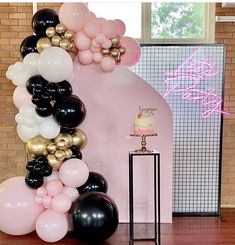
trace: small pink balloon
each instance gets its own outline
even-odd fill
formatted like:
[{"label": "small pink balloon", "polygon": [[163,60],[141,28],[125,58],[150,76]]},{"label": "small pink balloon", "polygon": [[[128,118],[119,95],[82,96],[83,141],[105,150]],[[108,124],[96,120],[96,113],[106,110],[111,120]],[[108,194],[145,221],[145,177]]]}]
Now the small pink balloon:
[{"label": "small pink balloon", "polygon": [[107,39],[102,45],[103,48],[108,49],[112,46],[112,44],[111,40]]},{"label": "small pink balloon", "polygon": [[77,189],[72,187],[64,186],[63,192],[69,199],[70,197],[71,202],[73,202],[79,197],[79,193]]},{"label": "small pink balloon", "polygon": [[85,65],[91,64],[93,60],[92,52],[89,50],[86,50],[78,52],[78,59],[80,62],[81,63]]},{"label": "small pink balloon", "polygon": [[107,40],[106,36],[102,33],[99,33],[96,37],[96,42],[97,40],[98,44],[102,44],[105,43],[106,39]]},{"label": "small pink balloon", "polygon": [[98,33],[99,34],[101,29],[100,26],[99,22],[96,20],[90,20],[85,24],[84,29],[84,31],[87,36],[91,38],[95,37]]},{"label": "small pink balloon", "polygon": [[42,199],[42,203],[44,207],[44,208],[49,209],[51,207],[52,197],[50,196],[46,196]]},{"label": "small pink balloon", "polygon": [[108,38],[112,38],[117,36],[118,32],[117,26],[115,21],[111,20],[108,20],[104,21],[101,25],[101,30],[104,35]]},{"label": "small pink balloon", "polygon": [[97,63],[101,62],[101,61],[103,57],[101,53],[100,52],[96,52],[94,53],[93,54],[93,61]]},{"label": "small pink balloon", "polygon": [[36,192],[37,196],[41,197],[45,197],[47,195],[47,191],[45,187],[39,187]]},{"label": "small pink balloon", "polygon": [[84,32],[80,31],[82,32],[78,32],[75,36],[74,41],[76,47],[80,50],[84,50],[89,49],[89,48],[91,44],[91,39],[86,36]]},{"label": "small pink balloon", "polygon": [[57,171],[53,171],[51,175],[47,177],[44,177],[44,183],[45,185],[51,181],[54,180],[59,180],[59,172]]},{"label": "small pink balloon", "polygon": [[104,18],[101,17],[97,18],[98,22],[102,25],[102,23],[103,23],[107,20]]},{"label": "small pink balloon", "polygon": [[86,4],[82,3],[66,3],[62,4],[59,10],[59,18],[60,22],[64,24],[67,28],[75,32],[77,32],[81,30],[86,22],[88,21],[90,15],[89,10]]},{"label": "small pink balloon", "polygon": [[121,40],[121,45],[125,47],[126,49],[125,55],[121,56],[121,60],[120,64],[127,66],[131,66],[135,65],[138,61],[140,57],[141,53],[141,49],[139,43],[134,39],[130,37],[123,37]]},{"label": "small pink balloon", "polygon": [[92,52],[94,53],[95,52],[100,52],[101,48],[94,48],[92,45],[90,49],[91,51]]},{"label": "small pink balloon", "polygon": [[60,213],[64,213],[68,211],[70,209],[72,202],[71,200],[67,195],[63,194],[60,194],[56,195],[53,199],[51,203],[51,208],[55,211]]},{"label": "small pink balloon", "polygon": [[71,187],[78,187],[84,184],[88,178],[89,174],[89,170],[87,164],[83,161],[79,159],[68,159],[70,160],[66,160],[60,168],[59,173],[60,180],[64,183],[64,185]]},{"label": "small pink balloon", "polygon": [[91,11],[90,10],[89,19],[97,19],[97,16]]},{"label": "small pink balloon", "polygon": [[102,70],[106,72],[110,72],[114,70],[116,65],[115,61],[113,61],[115,60],[109,57],[104,57],[101,62],[101,66]]},{"label": "small pink balloon", "polygon": [[46,186],[47,191],[49,196],[53,196],[57,195],[62,192],[63,188],[63,185],[60,180],[53,180],[49,182]]},{"label": "small pink balloon", "polygon": [[125,32],[126,32],[126,28],[125,24],[122,20],[118,19],[115,19],[115,20],[117,27],[117,31],[120,36],[124,36]]},{"label": "small pink balloon", "polygon": [[96,38],[93,38],[91,43],[92,47],[96,48],[100,48],[100,44],[97,42]]},{"label": "small pink balloon", "polygon": [[38,236],[43,240],[47,242],[55,242],[60,240],[67,234],[68,230],[68,223],[66,215],[62,213],[55,212],[54,210],[48,209],[41,214],[37,220],[36,225],[36,231]]},{"label": "small pink balloon", "polygon": [[35,203],[39,205],[42,205],[42,197],[38,196],[35,196]]},{"label": "small pink balloon", "polygon": [[24,176],[20,176],[18,177],[14,177],[9,179],[5,181],[0,184],[0,230],[5,233],[13,235],[22,235],[27,234],[35,230],[35,223],[39,216],[44,210],[41,205],[37,205],[35,201],[36,191],[30,188],[26,185]]},{"label": "small pink balloon", "polygon": [[27,91],[25,87],[18,87],[20,86],[16,87],[13,93],[13,101],[15,105],[18,109],[23,106],[29,105],[33,105],[31,101],[31,96],[28,91]]}]

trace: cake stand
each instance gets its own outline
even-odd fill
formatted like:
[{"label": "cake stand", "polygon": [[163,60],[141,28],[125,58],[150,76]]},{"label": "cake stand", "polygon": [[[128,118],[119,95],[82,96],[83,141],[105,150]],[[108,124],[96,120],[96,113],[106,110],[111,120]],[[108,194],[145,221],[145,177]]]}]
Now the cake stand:
[{"label": "cake stand", "polygon": [[146,147],[147,143],[146,141],[146,137],[158,136],[157,135],[157,133],[149,134],[142,135],[138,134],[136,134],[132,133],[131,135],[130,133],[130,136],[139,137],[141,137],[141,148],[134,151],[136,152],[143,153],[152,152],[152,150],[148,150]]}]

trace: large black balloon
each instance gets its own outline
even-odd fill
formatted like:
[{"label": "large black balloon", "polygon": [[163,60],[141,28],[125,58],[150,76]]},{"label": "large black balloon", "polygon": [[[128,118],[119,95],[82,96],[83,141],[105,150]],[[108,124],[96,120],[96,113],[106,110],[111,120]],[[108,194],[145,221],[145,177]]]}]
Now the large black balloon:
[{"label": "large black balloon", "polygon": [[64,80],[65,81],[58,82],[59,88],[59,92],[62,97],[67,97],[71,96],[73,91],[72,92],[72,87],[70,83],[68,81]]},{"label": "large black balloon", "polygon": [[46,29],[49,27],[55,27],[59,22],[58,14],[54,10],[50,9],[41,9],[35,13],[32,19],[32,26],[33,30],[37,36],[42,37],[42,36],[46,36]]},{"label": "large black balloon", "polygon": [[[39,75],[35,75],[35,76],[30,77],[27,82],[26,85],[27,90],[31,95],[36,94],[40,94],[40,90],[42,92],[45,87],[47,86],[48,82],[48,81],[43,78],[43,77]],[[34,90],[36,90],[35,92],[34,94]]]},{"label": "large black balloon", "polygon": [[118,225],[119,220],[118,219],[118,211],[117,207],[115,203],[107,194],[99,192],[88,192],[90,193],[85,193],[79,196],[79,197],[73,205],[70,211],[72,215],[73,225],[74,230],[73,231],[74,235],[80,239],[84,241],[94,243],[103,241],[109,238],[115,231]]},{"label": "large black balloon", "polygon": [[74,96],[66,97],[62,100],[56,102],[53,108],[53,115],[55,119],[59,124],[61,127],[68,128],[75,128],[82,122],[85,117],[86,113],[86,111],[85,107],[83,103],[77,96],[73,95]]},{"label": "large black balloon", "polygon": [[93,191],[107,193],[108,187],[108,185],[106,179],[100,174],[96,172],[90,172],[87,181],[81,186],[77,188],[79,192],[79,194],[82,194],[87,192],[91,192]]},{"label": "large black balloon", "polygon": [[37,42],[39,39],[40,38],[34,35],[32,35],[28,37],[23,40],[20,46],[20,52],[22,57],[24,57],[28,54],[34,52],[38,52],[36,47],[37,43]]}]

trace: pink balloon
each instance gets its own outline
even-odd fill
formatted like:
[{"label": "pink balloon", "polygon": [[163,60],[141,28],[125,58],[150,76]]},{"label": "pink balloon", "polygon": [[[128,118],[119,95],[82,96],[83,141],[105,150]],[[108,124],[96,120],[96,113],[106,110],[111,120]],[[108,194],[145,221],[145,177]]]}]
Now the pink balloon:
[{"label": "pink balloon", "polygon": [[107,20],[104,18],[101,17],[97,18],[98,22],[102,25],[102,23],[103,23]]},{"label": "pink balloon", "polygon": [[97,19],[97,16],[91,11],[90,10],[89,19]]},{"label": "pink balloon", "polygon": [[115,61],[113,61],[115,60],[109,57],[104,57],[101,62],[101,67],[103,71],[110,72],[114,70],[116,65]]},{"label": "pink balloon", "polygon": [[90,50],[86,50],[78,52],[78,58],[81,63],[85,65],[87,65],[91,63],[92,63],[93,58],[92,53]]},{"label": "pink balloon", "polygon": [[105,43],[106,39],[107,40],[106,36],[102,33],[100,33],[96,36],[96,40],[98,44],[102,44]]},{"label": "pink balloon", "polygon": [[51,181],[54,180],[59,180],[59,172],[57,171],[53,171],[51,175],[47,177],[44,177],[44,183],[45,185]]},{"label": "pink balloon", "polygon": [[117,36],[118,32],[117,26],[115,21],[111,20],[108,20],[104,21],[101,25],[101,30],[104,35],[108,38],[112,38]]},{"label": "pink balloon", "polygon": [[126,28],[125,24],[122,20],[118,19],[115,19],[115,20],[117,27],[117,31],[120,36],[124,36],[125,32],[126,32]]},{"label": "pink balloon", "polygon": [[92,19],[90,20],[86,23],[84,27],[84,31],[87,36],[91,38],[95,37],[96,35],[100,33],[100,28],[101,30],[99,22],[96,20],[92,20]]},{"label": "pink balloon", "polygon": [[96,48],[100,48],[100,44],[97,42],[96,38],[93,38],[91,43],[92,47]]},{"label": "pink balloon", "polygon": [[53,196],[55,196],[62,192],[63,188],[63,185],[60,180],[54,180],[50,181],[46,186],[46,190],[47,188],[48,195]]},{"label": "pink balloon", "polygon": [[65,185],[71,187],[78,187],[84,184],[88,178],[89,174],[89,170],[88,167],[85,162],[79,159],[70,159],[66,161],[65,161],[61,167],[60,166],[59,175],[60,179],[64,184]]},{"label": "pink balloon", "polygon": [[36,231],[39,237],[43,240],[47,242],[55,242],[60,240],[67,234],[68,230],[68,225],[67,218],[65,214],[56,212],[50,209],[48,209],[41,214],[37,220],[36,225]]},{"label": "pink balloon", "polygon": [[121,57],[121,64],[127,66],[131,66],[135,65],[138,61],[140,57],[141,53],[141,49],[139,43],[134,39],[130,37],[123,37],[121,40],[121,45],[125,47],[126,49],[126,53],[122,56]]},{"label": "pink balloon", "polygon": [[96,48],[92,46],[91,45],[90,51],[94,53],[95,52],[100,52],[101,48]]},{"label": "pink balloon", "polygon": [[61,23],[62,23],[69,29],[76,32],[80,31],[89,18],[90,15],[89,12],[87,5],[83,3],[63,3],[59,10],[59,19]]},{"label": "pink balloon", "polygon": [[108,49],[112,46],[112,44],[111,40],[107,39],[102,45],[103,48]]},{"label": "pink balloon", "polygon": [[93,61],[97,63],[101,62],[103,57],[101,53],[100,52],[97,52],[93,53]]},{"label": "pink balloon", "polygon": [[77,189],[72,187],[64,186],[63,192],[73,203],[79,196],[79,194]]},{"label": "pink balloon", "polygon": [[42,199],[42,203],[44,207],[44,208],[49,209],[51,207],[52,197],[50,196],[46,196]]},{"label": "pink balloon", "polygon": [[15,105],[18,109],[23,106],[29,105],[33,105],[31,101],[31,96],[28,92],[25,87],[18,87],[20,86],[16,87],[13,93],[13,101]]},{"label": "pink balloon", "polygon": [[14,177],[9,179],[5,181],[0,184],[0,230],[8,234],[15,235],[22,235],[27,234],[35,230],[35,225],[36,221],[39,216],[44,210],[42,206],[36,204],[35,200],[36,192],[27,186],[25,182],[25,177],[22,176],[18,177]]},{"label": "pink balloon", "polygon": [[74,42],[76,46],[79,50],[84,50],[89,49],[89,48],[91,44],[91,39],[90,39],[86,36],[84,32],[80,31],[82,32],[79,32],[75,35]]},{"label": "pink balloon", "polygon": [[42,205],[42,197],[38,196],[36,196],[35,199],[35,203],[39,205]]},{"label": "pink balloon", "polygon": [[56,195],[53,199],[51,203],[51,208],[55,211],[60,213],[64,213],[68,211],[70,208],[72,203],[71,199],[66,195],[64,194],[58,194],[60,195]]},{"label": "pink balloon", "polygon": [[45,187],[43,186],[44,187],[39,187],[36,191],[37,196],[41,197],[45,197],[47,195],[47,191]]}]

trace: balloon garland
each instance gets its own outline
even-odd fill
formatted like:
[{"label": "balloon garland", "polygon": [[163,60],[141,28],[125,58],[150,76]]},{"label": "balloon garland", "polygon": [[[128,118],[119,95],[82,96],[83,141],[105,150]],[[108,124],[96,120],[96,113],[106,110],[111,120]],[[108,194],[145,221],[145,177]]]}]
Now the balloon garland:
[{"label": "balloon garland", "polygon": [[[88,65],[95,62],[104,72],[112,72],[118,64],[129,66],[134,65],[140,57],[140,48],[138,44],[133,38],[125,37],[125,24],[120,20],[106,20],[102,18],[98,18],[82,3],[63,3],[58,14],[52,9],[42,9],[35,13],[32,19],[32,27],[34,34],[24,39],[20,46],[20,51],[23,61],[9,66],[6,75],[16,87],[13,94],[13,101],[19,111],[15,117],[18,135],[26,144],[26,151],[30,159],[26,165],[26,177],[13,177],[0,184],[0,230],[8,234],[17,235],[23,235],[31,232],[35,229],[41,239],[48,242],[55,242],[61,240],[70,229],[79,239],[90,242],[100,242],[111,236],[116,230],[118,223],[118,210],[114,201],[106,194],[108,187],[107,181],[100,173],[90,172],[88,166],[82,159],[81,149],[86,145],[87,139],[86,134],[78,127],[83,121],[86,115],[86,107],[79,97],[73,95],[73,90],[70,83],[74,76],[73,72],[74,57],[83,65]],[[71,222],[73,227],[68,227]]]}]

